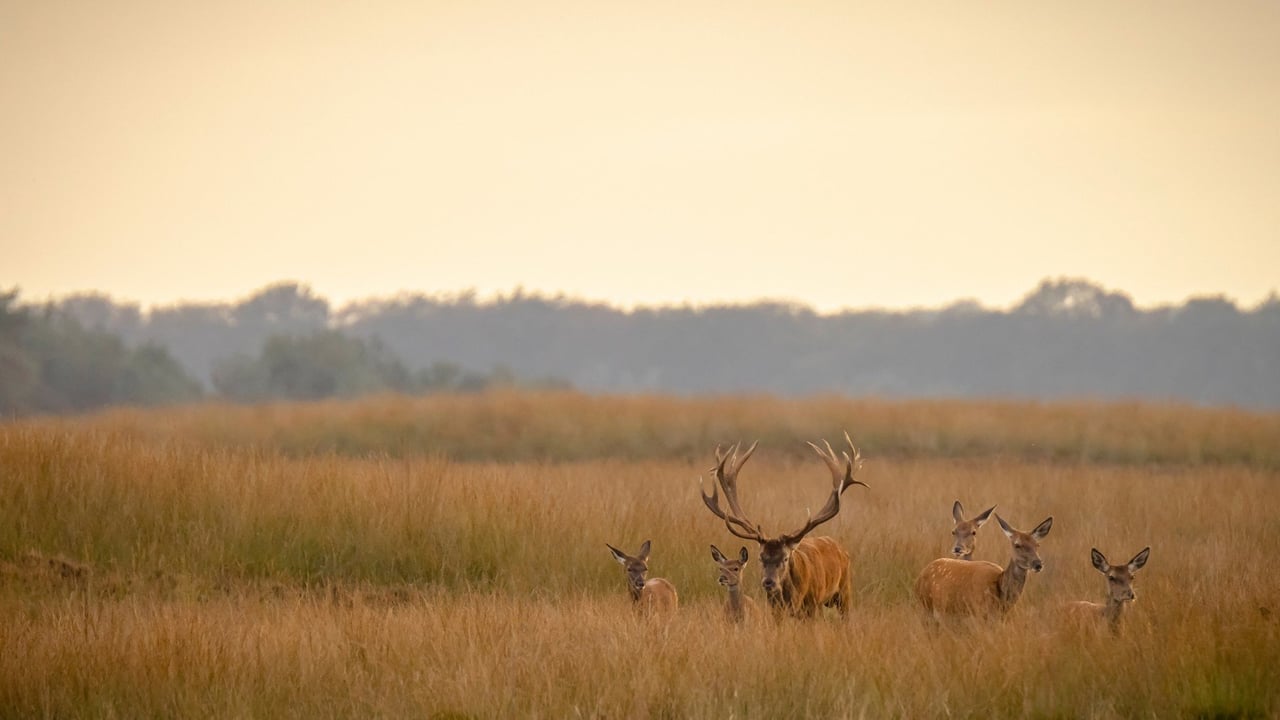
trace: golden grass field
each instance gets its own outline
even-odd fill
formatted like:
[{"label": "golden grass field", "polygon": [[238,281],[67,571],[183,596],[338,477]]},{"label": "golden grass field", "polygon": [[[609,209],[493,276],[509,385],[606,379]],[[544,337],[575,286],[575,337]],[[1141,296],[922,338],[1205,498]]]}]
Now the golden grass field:
[{"label": "golden grass field", "polygon": [[[0,717],[543,717],[906,717],[1274,717],[1280,714],[1280,580],[1269,564],[1280,547],[1280,416],[1167,405],[849,401],[836,399],[586,397],[574,394],[497,394],[256,407],[206,406],[5,422],[0,431]],[[840,515],[814,533],[836,537],[853,556],[855,598],[850,615],[728,626],[708,544],[733,552],[741,545],[701,504],[698,488],[717,442],[761,438],[761,448],[740,474],[743,504],[768,533],[795,528],[826,499],[831,477],[803,440],[838,437],[847,428],[864,451],[867,488],[850,488]],[[1054,527],[1040,548],[1046,564],[1007,619],[935,625],[918,609],[909,588],[920,568],[949,549],[953,499],[975,512],[995,503],[1001,516],[1024,531],[1053,514]],[[1084,633],[1060,621],[1060,606],[1071,599],[1103,600],[1105,581],[1089,564],[1090,546],[1120,562],[1151,545],[1122,634]],[[637,618],[606,542],[632,552],[652,538],[651,575],[669,578],[681,592],[679,613],[667,620]],[[993,522],[981,530],[976,557],[1004,564],[1009,546]],[[745,586],[761,602],[753,548]]]}]

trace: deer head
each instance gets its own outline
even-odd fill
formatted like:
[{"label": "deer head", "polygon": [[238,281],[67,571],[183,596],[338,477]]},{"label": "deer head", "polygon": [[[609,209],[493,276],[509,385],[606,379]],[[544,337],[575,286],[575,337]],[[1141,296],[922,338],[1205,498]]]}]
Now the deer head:
[{"label": "deer head", "polygon": [[1091,549],[1091,557],[1093,566],[1107,577],[1109,597],[1110,603],[1130,602],[1136,600],[1136,594],[1132,588],[1132,584],[1135,573],[1146,564],[1149,554],[1150,548],[1146,547],[1135,556],[1126,564],[1117,566],[1110,565],[1104,555],[1096,549]]},{"label": "deer head", "polygon": [[638,594],[644,589],[648,570],[647,562],[651,547],[651,542],[647,539],[641,546],[638,555],[634,556],[629,555],[606,543],[615,560],[625,568],[629,588],[633,594]]},{"label": "deer head", "polygon": [[1002,530],[1011,542],[1013,553],[1011,563],[1023,571],[1030,570],[1037,572],[1041,572],[1043,568],[1043,563],[1038,553],[1039,544],[1049,532],[1054,518],[1049,517],[1029,533],[1025,533],[1017,530],[1008,525],[997,513],[995,516]]},{"label": "deer head", "polygon": [[952,513],[955,524],[953,530],[953,542],[952,555],[957,558],[964,559],[971,559],[976,547],[976,534],[978,530],[989,518],[994,510],[995,505],[969,520],[965,520],[963,507],[960,501],[956,500],[952,509]]},{"label": "deer head", "polygon": [[718,584],[730,589],[737,587],[740,583],[742,571],[747,563],[749,556],[747,547],[741,547],[737,559],[731,559],[725,556],[715,545],[710,545],[711,554],[719,569]]}]

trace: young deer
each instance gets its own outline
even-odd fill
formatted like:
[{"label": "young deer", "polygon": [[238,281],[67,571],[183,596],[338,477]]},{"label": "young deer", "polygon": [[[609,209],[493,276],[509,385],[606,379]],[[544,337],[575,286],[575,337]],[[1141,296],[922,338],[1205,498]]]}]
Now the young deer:
[{"label": "young deer", "polygon": [[1028,570],[1040,572],[1044,566],[1038,554],[1039,543],[1050,531],[1053,518],[1049,517],[1028,534],[1011,528],[997,513],[996,518],[1002,530],[1011,542],[1012,554],[1006,568],[986,561],[967,561],[954,558],[940,558],[927,565],[916,580],[915,593],[925,609],[935,615],[956,614],[999,615],[1007,612],[1017,601],[1024,587]]},{"label": "young deer", "polygon": [[[773,537],[764,535],[760,526],[750,522],[742,510],[737,495],[736,476],[757,446],[753,443],[740,458],[737,444],[725,451],[716,448],[717,462],[712,495],[702,492],[703,502],[712,513],[723,520],[731,534],[759,543],[762,569],[762,584],[769,605],[777,612],[787,612],[795,616],[810,617],[821,607],[835,606],[842,614],[846,614],[851,598],[851,573],[849,556],[834,539],[827,537],[807,538],[807,534],[839,513],[841,494],[852,485],[867,485],[852,478],[861,466],[861,456],[846,432],[845,438],[852,453],[843,452],[843,468],[829,444],[824,442],[825,450],[812,443],[808,443],[828,467],[832,478],[832,489],[825,505],[798,530]],[[722,490],[729,506],[728,512],[720,508],[719,496]]]},{"label": "young deer", "polygon": [[718,567],[718,583],[726,588],[728,596],[724,606],[727,619],[731,622],[736,623],[753,618],[757,612],[757,607],[753,598],[744,594],[740,584],[742,571],[747,563],[749,556],[746,546],[741,548],[737,559],[729,559],[714,545],[710,545],[711,555]]},{"label": "young deer", "polygon": [[645,613],[674,611],[678,603],[677,593],[673,584],[663,578],[645,579],[648,569],[647,563],[651,547],[651,541],[647,540],[642,544],[638,556],[631,556],[606,543],[616,561],[624,566],[628,580],[628,589],[637,609]]},{"label": "young deer", "polygon": [[1091,549],[1091,558],[1093,566],[1107,577],[1108,596],[1106,604],[1083,601],[1074,601],[1065,606],[1068,616],[1082,624],[1094,624],[1105,621],[1113,632],[1118,632],[1125,605],[1136,600],[1136,594],[1132,587],[1133,578],[1137,571],[1145,565],[1148,559],[1150,548],[1146,547],[1135,556],[1126,564],[1118,566],[1110,565],[1104,555],[1096,549]]},{"label": "young deer", "polygon": [[952,513],[955,524],[953,530],[953,542],[952,557],[964,560],[971,560],[976,547],[976,534],[978,530],[987,521],[994,510],[995,505],[969,520],[965,520],[963,507],[960,501],[956,499],[952,509]]}]

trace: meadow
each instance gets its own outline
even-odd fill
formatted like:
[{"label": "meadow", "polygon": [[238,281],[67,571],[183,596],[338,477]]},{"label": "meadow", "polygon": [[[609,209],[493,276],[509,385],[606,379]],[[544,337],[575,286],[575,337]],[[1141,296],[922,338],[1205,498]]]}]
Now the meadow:
[{"label": "meadow", "polygon": [[[6,421],[0,432],[0,717],[613,717],[1137,717],[1258,718],[1280,716],[1280,580],[1268,564],[1280,547],[1280,415],[1173,405],[727,398],[590,397],[569,393],[494,394],[245,407],[210,405]],[[840,515],[815,532],[837,538],[852,555],[855,595],[850,614],[732,626],[725,623],[709,543],[731,552],[742,545],[704,507],[698,494],[717,443],[761,439],[760,449],[740,474],[742,503],[767,532],[795,529],[826,499],[831,477],[803,441],[838,438],[846,428],[864,452],[863,487],[849,489]],[[1040,548],[1045,566],[1006,619],[938,625],[926,620],[910,593],[917,572],[950,548],[951,504],[959,498],[972,513],[990,506],[1023,531],[1052,514],[1055,524]],[[1152,551],[1121,633],[1082,632],[1060,620],[1066,600],[1103,600],[1105,582],[1088,561],[1091,546],[1120,562],[1150,544]],[[680,592],[680,611],[668,619],[637,617],[605,542],[633,553],[646,538],[652,540],[651,575],[670,579]],[[981,530],[976,557],[1004,564],[1009,545],[993,522]],[[754,545],[745,585],[762,602]]]}]

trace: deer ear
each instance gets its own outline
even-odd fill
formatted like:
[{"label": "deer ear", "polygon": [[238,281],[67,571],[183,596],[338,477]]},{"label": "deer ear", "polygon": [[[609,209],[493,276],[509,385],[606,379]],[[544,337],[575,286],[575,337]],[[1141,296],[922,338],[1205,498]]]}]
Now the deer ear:
[{"label": "deer ear", "polygon": [[979,529],[984,524],[988,521],[996,506],[993,506],[973,519]]},{"label": "deer ear", "polygon": [[610,545],[606,544],[614,558],[619,563],[625,565],[627,561],[627,557],[626,554]]},{"label": "deer ear", "polygon": [[1012,539],[1014,531],[998,514],[994,515],[1003,533],[1010,539]]},{"label": "deer ear", "polygon": [[638,554],[638,559],[642,561],[647,561],[650,553],[651,545],[651,540],[646,540],[642,545]]},{"label": "deer ear", "polygon": [[746,563],[749,557],[748,549],[744,546],[740,548],[739,558],[741,562]]},{"label": "deer ear", "polygon": [[1110,567],[1104,555],[1098,550],[1095,548],[1090,551],[1092,566],[1100,572],[1105,574],[1109,571]]},{"label": "deer ear", "polygon": [[1144,566],[1148,560],[1150,548],[1145,548],[1132,559],[1128,564],[1129,569],[1131,573],[1136,571]]},{"label": "deer ear", "polygon": [[722,563],[726,561],[726,558],[720,550],[713,544],[710,547],[712,557],[714,561],[718,563]]},{"label": "deer ear", "polygon": [[1049,532],[1052,526],[1053,520],[1052,516],[1050,516],[1039,525],[1030,533],[1033,538],[1038,541],[1042,540]]},{"label": "deer ear", "polygon": [[952,509],[953,518],[956,524],[964,522],[963,511],[963,507],[960,501],[957,499],[954,503]]}]

